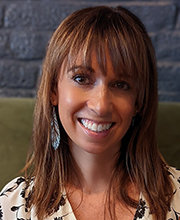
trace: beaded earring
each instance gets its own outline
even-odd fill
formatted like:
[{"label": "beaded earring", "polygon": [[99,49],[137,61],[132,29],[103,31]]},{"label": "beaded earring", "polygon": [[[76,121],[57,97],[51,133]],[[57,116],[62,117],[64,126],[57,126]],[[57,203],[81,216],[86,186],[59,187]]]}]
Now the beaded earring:
[{"label": "beaded earring", "polygon": [[51,140],[52,146],[55,150],[59,147],[60,143],[60,131],[57,118],[55,107],[53,107],[52,115],[51,126]]}]

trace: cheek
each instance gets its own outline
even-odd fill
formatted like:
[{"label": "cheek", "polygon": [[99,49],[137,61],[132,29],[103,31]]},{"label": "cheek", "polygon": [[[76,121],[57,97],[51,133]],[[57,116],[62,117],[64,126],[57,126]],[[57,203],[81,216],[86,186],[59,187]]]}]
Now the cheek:
[{"label": "cheek", "polygon": [[65,89],[67,88],[63,89],[64,88],[58,90],[60,91],[58,91],[59,97],[59,103],[57,104],[61,105],[60,104],[65,107],[73,104],[74,100],[75,98],[76,100],[76,96],[75,93],[72,92],[71,89]]},{"label": "cheek", "polygon": [[72,122],[72,121],[74,118],[76,112],[77,112],[80,107],[80,97],[78,93],[75,89],[71,89],[70,87],[65,87],[61,86],[58,92],[58,102],[59,112],[60,120],[65,123],[67,122],[68,123]]},{"label": "cheek", "polygon": [[118,107],[120,114],[121,112],[122,118],[124,115],[124,118],[131,120],[132,117],[136,114],[136,110],[135,103],[136,99],[135,96],[128,96],[121,98],[121,99],[118,103],[117,101],[118,105]]},{"label": "cheek", "polygon": [[[73,127],[74,122],[73,124],[72,118],[74,114],[73,115],[74,103],[74,99],[67,93],[69,92],[61,92],[60,94],[59,92],[58,103],[58,107],[59,117],[62,125],[64,129],[68,135],[69,136]],[[63,90],[66,91],[68,90]]]}]

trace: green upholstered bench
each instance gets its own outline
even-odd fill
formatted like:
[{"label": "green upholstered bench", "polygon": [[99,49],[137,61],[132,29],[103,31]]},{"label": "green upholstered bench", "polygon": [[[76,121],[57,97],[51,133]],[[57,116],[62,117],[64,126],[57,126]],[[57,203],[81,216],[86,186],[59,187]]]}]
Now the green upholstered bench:
[{"label": "green upholstered bench", "polygon": [[[22,98],[0,98],[0,189],[9,181],[16,176],[21,175],[20,171],[23,167],[25,163],[27,150],[30,146],[31,142],[31,136],[33,113],[34,103],[34,99]],[[180,103],[159,103],[158,128],[158,141],[160,150],[170,165],[180,168]]]}]

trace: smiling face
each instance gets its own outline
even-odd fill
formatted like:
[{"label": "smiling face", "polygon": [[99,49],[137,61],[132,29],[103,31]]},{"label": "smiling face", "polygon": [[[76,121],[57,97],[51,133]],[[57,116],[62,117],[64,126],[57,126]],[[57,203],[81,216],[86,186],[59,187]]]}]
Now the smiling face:
[{"label": "smiling face", "polygon": [[57,93],[55,96],[56,103],[58,106],[60,120],[70,140],[70,147],[75,147],[94,154],[98,154],[107,151],[112,151],[117,152],[121,144],[121,140],[127,131],[135,114],[136,90],[131,79],[127,76],[122,74],[118,76],[114,72],[108,53],[106,55],[107,61],[105,74],[102,72],[98,64],[95,53],[92,53],[91,62],[90,66],[83,65],[82,58],[79,54],[75,64],[68,69],[65,65],[62,66],[58,83]]}]

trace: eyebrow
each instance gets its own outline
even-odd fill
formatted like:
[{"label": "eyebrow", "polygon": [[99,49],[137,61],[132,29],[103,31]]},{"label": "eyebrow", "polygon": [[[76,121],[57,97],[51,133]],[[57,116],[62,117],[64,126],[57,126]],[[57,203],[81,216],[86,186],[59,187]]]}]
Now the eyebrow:
[{"label": "eyebrow", "polygon": [[75,65],[73,66],[70,68],[69,68],[67,72],[74,71],[78,69],[82,69],[87,70],[91,72],[94,72],[94,69],[92,67],[88,66],[79,65]]},{"label": "eyebrow", "polygon": [[[67,73],[70,73],[71,71],[74,72],[79,69],[81,70],[85,70],[91,73],[95,73],[95,71],[91,66],[81,65],[74,65],[68,69]],[[125,74],[121,72],[120,74],[115,74],[118,79],[121,80],[121,79],[128,80],[133,80],[132,76],[131,76],[127,74]]]}]

